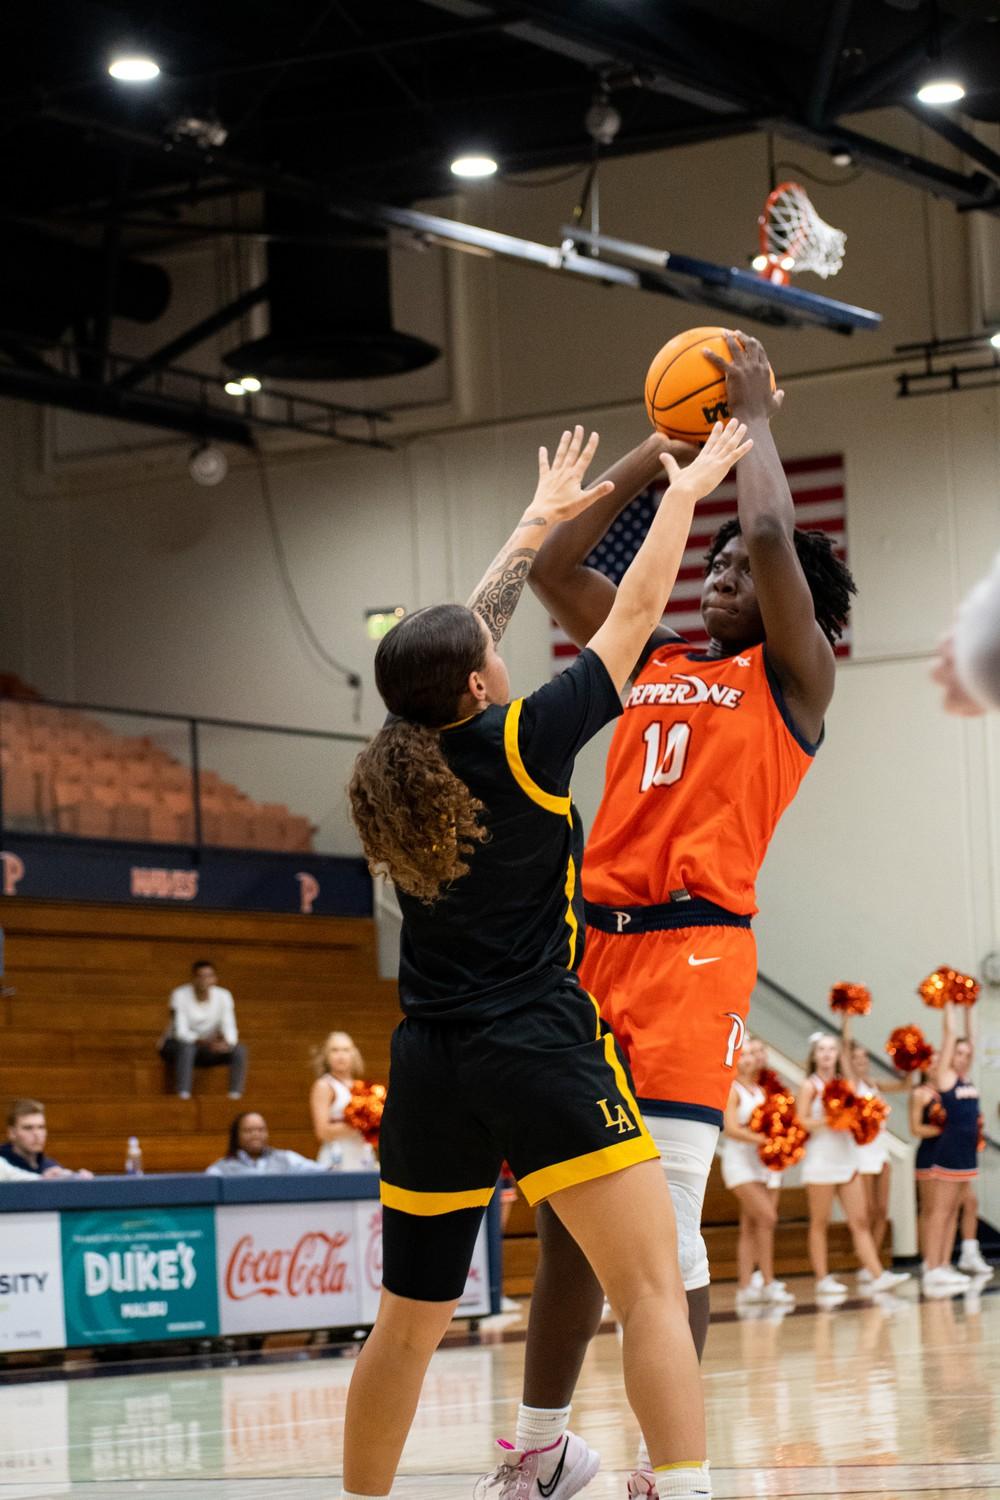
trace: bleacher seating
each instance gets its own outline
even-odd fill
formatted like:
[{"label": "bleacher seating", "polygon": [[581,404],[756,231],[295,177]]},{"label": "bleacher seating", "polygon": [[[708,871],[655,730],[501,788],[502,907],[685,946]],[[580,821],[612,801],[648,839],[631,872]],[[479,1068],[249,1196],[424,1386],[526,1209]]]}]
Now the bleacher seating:
[{"label": "bleacher seating", "polygon": [[[229,1121],[242,1107],[262,1110],[275,1143],[314,1157],[318,1149],[309,1124],[310,1055],[331,1029],[348,1029],[360,1045],[371,1080],[387,1078],[389,1036],[399,1017],[396,985],[376,978],[374,924],[369,920],[79,905],[12,899],[3,902],[2,921],[6,942],[5,985],[16,992],[0,998],[0,1104],[18,1096],[37,1097],[46,1104],[52,1154],[67,1164],[120,1173],[128,1135],[139,1135],[147,1171],[200,1171],[223,1152]],[[198,1069],[192,1101],[178,1100],[154,1046],[167,1021],[169,990],[188,979],[192,960],[205,956],[215,961],[221,983],[234,990],[240,1033],[250,1052],[248,1088],[242,1105],[227,1099],[227,1069]]]},{"label": "bleacher seating", "polygon": [[[0,705],[0,765],[3,777],[4,826],[16,831],[59,833],[77,837],[185,844],[193,841],[195,831],[192,771],[148,738],[116,734],[94,717],[75,710],[57,709],[38,702],[4,699]],[[220,847],[311,853],[314,830],[309,820],[279,803],[258,803],[209,769],[199,774],[203,843]]]}]

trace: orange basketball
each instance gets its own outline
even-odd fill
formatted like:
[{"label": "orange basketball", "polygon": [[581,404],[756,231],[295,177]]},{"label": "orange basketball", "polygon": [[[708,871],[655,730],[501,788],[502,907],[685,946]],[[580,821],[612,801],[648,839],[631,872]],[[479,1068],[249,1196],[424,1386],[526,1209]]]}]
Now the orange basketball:
[{"label": "orange basketball", "polygon": [[[707,347],[727,362],[732,358],[724,335],[728,331],[720,327],[698,327],[676,335],[662,347],[651,362],[645,381],[645,402],[648,415],[654,427],[669,437],[699,444],[704,443],[717,420],[728,420],[730,413],[727,405],[725,380],[701,352]],[[775,376],[771,370],[771,388],[775,389]]]}]

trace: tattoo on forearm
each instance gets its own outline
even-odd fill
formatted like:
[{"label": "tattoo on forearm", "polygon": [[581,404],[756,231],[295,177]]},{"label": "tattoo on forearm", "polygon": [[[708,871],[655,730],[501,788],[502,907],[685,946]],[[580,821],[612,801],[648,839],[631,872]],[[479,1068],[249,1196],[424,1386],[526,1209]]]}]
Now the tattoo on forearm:
[{"label": "tattoo on forearm", "polygon": [[495,644],[499,644],[517,605],[536,553],[536,548],[519,548],[503,552],[494,561],[470,602],[469,608],[483,619],[489,629]]}]

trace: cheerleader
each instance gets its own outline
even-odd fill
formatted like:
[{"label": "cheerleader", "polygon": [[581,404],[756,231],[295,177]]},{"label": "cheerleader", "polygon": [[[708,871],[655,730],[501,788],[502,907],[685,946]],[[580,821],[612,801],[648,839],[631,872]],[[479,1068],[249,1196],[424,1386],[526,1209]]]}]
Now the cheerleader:
[{"label": "cheerleader", "polygon": [[837,1036],[814,1032],[806,1065],[806,1076],[798,1092],[797,1113],[809,1136],[802,1172],[809,1205],[809,1255],[816,1279],[816,1293],[826,1297],[845,1295],[848,1287],[829,1273],[827,1232],[835,1196],[840,1200],[850,1231],[856,1255],[870,1279],[862,1285],[866,1296],[888,1292],[909,1276],[882,1268],[868,1227],[865,1191],[858,1174],[858,1147],[849,1131],[833,1130],[826,1122],[823,1103],[826,1086],[844,1073],[844,1057]]},{"label": "cheerleader", "polygon": [[944,1007],[942,1041],[934,1076],[934,1082],[945,1114],[930,1171],[934,1187],[925,1222],[925,1266],[922,1285],[927,1292],[953,1291],[969,1284],[970,1278],[950,1265],[956,1221],[968,1185],[975,1182],[978,1175],[978,1147],[980,1104],[979,1091],[968,1076],[972,1063],[973,1047],[970,1039],[958,1036],[954,1006],[950,1003]]},{"label": "cheerleader", "polygon": [[934,1188],[931,1171],[941,1129],[934,1116],[941,1113],[940,1096],[932,1081],[935,1076],[938,1056],[936,1051],[931,1054],[927,1070],[921,1073],[919,1081],[911,1093],[909,1113],[910,1132],[919,1142],[916,1153],[914,1176],[916,1187],[918,1211],[918,1245],[923,1259],[922,1270],[926,1271],[928,1267],[926,1256],[926,1229]]},{"label": "cheerleader", "polygon": [[351,1085],[362,1077],[364,1070],[363,1060],[350,1035],[342,1031],[332,1031],[314,1055],[313,1062],[317,1076],[310,1093],[310,1108],[314,1130],[320,1145],[317,1161],[325,1167],[353,1171],[374,1169],[373,1152],[359,1132],[344,1122],[344,1110],[351,1098]]},{"label": "cheerleader", "polygon": [[[722,1171],[724,1185],[736,1196],[739,1206],[737,1309],[758,1302],[790,1306],[795,1300],[783,1283],[774,1279],[774,1240],[780,1175],[764,1166],[758,1152],[763,1135],[750,1129],[749,1123],[754,1110],[765,1101],[765,1092],[758,1081],[766,1060],[764,1045],[758,1038],[747,1038],[738,1056],[735,1079],[724,1112]],[[754,1270],[759,1270],[761,1284],[755,1284]]]},{"label": "cheerleader", "polygon": [[[858,1172],[865,1192],[869,1227],[876,1253],[880,1256],[888,1226],[888,1211],[891,1167],[889,1159],[886,1125],[884,1121],[875,1140],[857,1148]],[[844,1014],[842,1031],[842,1048],[850,1060],[854,1092],[860,1097],[874,1097],[880,1094],[906,1092],[911,1086],[908,1077],[875,1083],[871,1077],[870,1056],[865,1046],[850,1037],[850,1017]],[[869,1273],[863,1267],[857,1278],[860,1285],[867,1281]]]}]

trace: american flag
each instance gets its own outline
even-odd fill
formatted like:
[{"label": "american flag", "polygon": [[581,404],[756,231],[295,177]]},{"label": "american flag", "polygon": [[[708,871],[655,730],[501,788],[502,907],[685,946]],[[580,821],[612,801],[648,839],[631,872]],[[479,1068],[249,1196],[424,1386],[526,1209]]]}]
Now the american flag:
[{"label": "american flag", "polygon": [[[704,555],[714,534],[723,523],[737,515],[736,476],[733,472],[711,495],[697,505],[692,529],[675,586],[664,615],[664,623],[699,648],[709,640],[702,622],[699,605],[704,569]],[[828,532],[838,557],[847,562],[846,512],[843,455],[788,460],[784,465],[795,506],[797,527]],[[644,491],[621,515],[586,562],[617,584],[641,545],[666,486],[665,480]],[[579,652],[552,620],[553,671],[562,671]],[[836,648],[837,657],[851,657],[851,634],[849,626]]]}]

